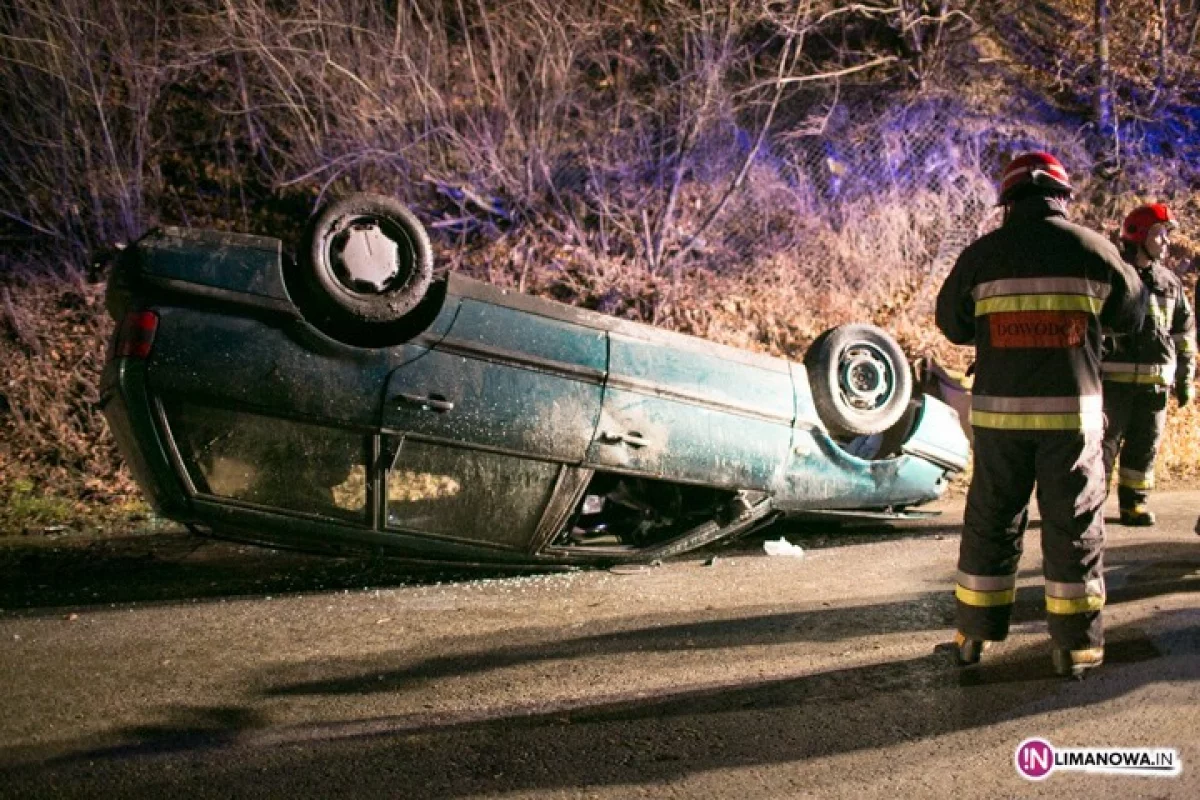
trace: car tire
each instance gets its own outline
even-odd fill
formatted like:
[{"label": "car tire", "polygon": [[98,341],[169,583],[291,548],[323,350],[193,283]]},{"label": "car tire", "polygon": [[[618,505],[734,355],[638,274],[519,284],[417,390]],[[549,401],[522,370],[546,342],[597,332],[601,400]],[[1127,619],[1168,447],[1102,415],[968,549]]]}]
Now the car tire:
[{"label": "car tire", "polygon": [[390,197],[361,193],[339,199],[317,211],[307,228],[296,263],[297,300],[305,317],[334,338],[354,341],[379,338],[380,332],[396,325],[421,306],[433,284],[433,248],[423,225],[405,205]]},{"label": "car tire", "polygon": [[820,335],[807,352],[804,360],[817,414],[833,437],[838,438],[873,435],[890,429],[905,413],[912,395],[912,376],[905,355],[893,338],[877,326],[866,324],[852,324],[833,328]]}]

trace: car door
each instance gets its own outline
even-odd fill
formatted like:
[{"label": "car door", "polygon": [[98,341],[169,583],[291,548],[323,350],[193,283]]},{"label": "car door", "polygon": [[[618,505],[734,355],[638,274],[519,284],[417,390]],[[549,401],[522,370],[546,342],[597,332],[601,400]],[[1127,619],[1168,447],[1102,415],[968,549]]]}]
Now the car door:
[{"label": "car door", "polygon": [[610,329],[608,374],[598,430],[588,452],[589,465],[669,480],[733,488],[768,489],[774,485],[789,453],[795,409],[791,371],[786,361],[717,345],[691,337],[631,324]]},{"label": "car door", "polygon": [[410,346],[410,357],[388,377],[382,417],[386,458],[384,523],[389,528],[522,549],[532,540],[546,505],[564,487],[575,487],[599,417],[607,355],[604,331],[472,297],[464,297],[450,331],[438,340]]},{"label": "car door", "polygon": [[405,363],[391,372],[384,399],[383,424],[386,429],[564,462],[581,462],[592,439],[600,409],[606,358],[606,344],[603,331],[470,298],[463,299],[457,316],[446,335],[422,347],[414,346]]}]

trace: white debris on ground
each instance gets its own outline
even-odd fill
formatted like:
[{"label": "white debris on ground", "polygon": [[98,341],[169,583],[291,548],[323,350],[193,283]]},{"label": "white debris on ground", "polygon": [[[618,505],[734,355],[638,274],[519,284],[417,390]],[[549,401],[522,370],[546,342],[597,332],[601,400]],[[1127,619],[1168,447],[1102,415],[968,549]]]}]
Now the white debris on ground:
[{"label": "white debris on ground", "polygon": [[764,549],[768,556],[787,556],[797,558],[804,558],[804,551],[801,547],[788,542],[785,538],[781,537],[777,540],[768,540],[764,542]]}]

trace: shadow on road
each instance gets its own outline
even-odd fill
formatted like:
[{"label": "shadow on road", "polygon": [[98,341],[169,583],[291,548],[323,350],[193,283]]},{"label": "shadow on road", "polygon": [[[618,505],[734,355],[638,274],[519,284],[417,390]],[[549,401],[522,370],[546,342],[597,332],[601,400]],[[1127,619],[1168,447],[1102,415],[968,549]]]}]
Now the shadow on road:
[{"label": "shadow on road", "polygon": [[53,609],[131,603],[174,603],[247,595],[275,595],[419,585],[513,575],[513,569],[415,564],[394,559],[347,558],[237,544],[195,536],[182,531],[80,541],[9,541],[0,543],[0,610]]},{"label": "shadow on road", "polygon": [[61,789],[119,785],[133,796],[157,796],[184,784],[194,796],[240,796],[253,786],[255,796],[347,796],[462,797],[496,793],[607,786],[655,787],[714,771],[786,763],[882,748],[1069,708],[1107,702],[1148,685],[1200,679],[1200,628],[1191,612],[1176,612],[1164,619],[1154,640],[1133,626],[1111,630],[1105,671],[1080,684],[1053,679],[1044,645],[1017,648],[974,671],[958,671],[942,653],[773,680],[688,688],[651,695],[606,696],[475,713],[417,715],[263,731],[249,712],[175,709],[171,715],[182,724],[122,732],[133,744],[84,752],[51,762],[0,771],[8,788],[34,787],[49,777]]},{"label": "shadow on road", "polygon": [[[294,681],[281,672],[269,677],[267,695],[349,695],[396,691],[428,682],[533,663],[557,661],[626,653],[689,652],[706,649],[740,648],[778,644],[782,642],[837,642],[890,633],[953,629],[954,597],[948,585],[945,591],[928,592],[887,603],[839,608],[829,608],[668,625],[661,617],[646,621],[647,627],[552,641],[539,640],[502,648],[487,646],[492,637],[480,637],[477,643],[460,641],[446,643],[455,653],[395,666],[408,660],[403,648],[366,658],[328,659],[290,666],[285,672],[306,677]],[[1117,563],[1108,573],[1110,606],[1155,596],[1200,591],[1200,554],[1184,545],[1167,548],[1160,544],[1115,547],[1111,555]],[[1044,620],[1044,593],[1040,585],[1019,588],[1013,615],[1014,624]],[[1151,551],[1157,558],[1143,562]]]},{"label": "shadow on road", "polygon": [[[812,641],[851,641],[879,634],[950,629],[953,596],[948,589],[852,608],[819,608],[730,619],[675,621],[659,617],[621,620],[624,629],[549,641],[544,638],[495,647],[495,636],[446,640],[444,656],[415,660],[401,647],[369,658],[316,658],[275,668],[254,680],[260,692],[240,707],[165,707],[161,723],[111,731],[102,746],[94,739],[67,744],[64,755],[48,761],[34,745],[0,753],[0,785],[22,797],[51,785],[71,796],[118,785],[127,796],[158,796],[184,784],[195,797],[240,796],[253,786],[257,796],[379,796],[440,797],[630,784],[646,788],[717,770],[792,762],[895,745],[1073,707],[1102,703],[1150,685],[1200,679],[1200,628],[1195,611],[1171,611],[1154,619],[1153,634],[1132,625],[1110,629],[1106,667],[1087,682],[1071,684],[1052,678],[1046,644],[1004,648],[978,670],[956,671],[944,653],[768,680],[743,679],[658,692],[586,693],[555,704],[524,693],[509,704],[451,713],[429,712],[282,728],[271,727],[266,709],[279,699],[405,692],[424,683],[549,661],[599,668],[606,656],[633,652],[664,653]],[[358,563],[237,547],[197,560],[196,540],[184,537],[144,550],[105,549],[93,584],[106,597],[178,599],[207,586],[212,592],[326,589],[335,578],[357,587],[372,576]],[[1108,574],[1110,606],[1200,589],[1200,551],[1180,541],[1110,546]],[[85,548],[76,554],[51,554],[31,572],[66,585],[98,567]],[[1043,619],[1043,598],[1039,585],[1020,588],[1014,618],[1017,623]],[[146,595],[118,587],[145,579],[152,584]],[[408,571],[391,576],[400,581],[413,580]]]}]

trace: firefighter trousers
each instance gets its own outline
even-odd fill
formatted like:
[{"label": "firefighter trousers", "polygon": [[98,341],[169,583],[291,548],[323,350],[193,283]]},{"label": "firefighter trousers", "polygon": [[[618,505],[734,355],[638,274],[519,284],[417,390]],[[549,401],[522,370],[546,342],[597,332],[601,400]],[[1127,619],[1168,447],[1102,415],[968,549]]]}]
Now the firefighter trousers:
[{"label": "firefighter trousers", "polygon": [[1103,449],[1106,488],[1111,486],[1111,479],[1114,466],[1118,467],[1118,499],[1120,508],[1127,509],[1147,503],[1148,491],[1154,487],[1154,463],[1166,424],[1167,393],[1163,388],[1110,382],[1104,382],[1104,407],[1106,422]]},{"label": "firefighter trousers", "polygon": [[1017,570],[1029,517],[1029,503],[1035,488],[1040,513],[1046,612],[1050,636],[1057,648],[1080,649],[1103,646],[1102,608],[1104,604],[1103,557],[1104,530],[1102,508],[1105,497],[1101,431],[1011,431],[975,427],[974,473],[968,493],[959,555],[956,591],[956,620],[958,629],[972,639],[1005,640],[1016,596]]}]

